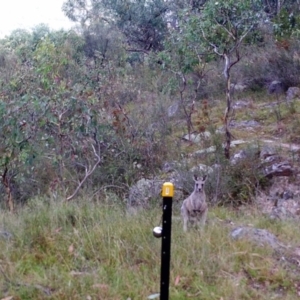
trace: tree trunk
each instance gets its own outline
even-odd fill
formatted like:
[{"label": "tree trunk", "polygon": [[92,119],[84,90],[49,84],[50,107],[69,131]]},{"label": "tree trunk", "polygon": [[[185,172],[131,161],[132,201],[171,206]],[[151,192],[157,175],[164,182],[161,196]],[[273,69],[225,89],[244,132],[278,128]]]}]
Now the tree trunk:
[{"label": "tree trunk", "polygon": [[224,54],[225,63],[224,74],[224,75],[226,79],[226,107],[224,117],[225,140],[224,154],[227,159],[230,159],[230,152],[231,138],[231,134],[229,130],[229,115],[231,111],[231,95],[230,90],[231,86],[230,73],[230,59],[228,55]]},{"label": "tree trunk", "polygon": [[6,167],[2,176],[2,182],[5,188],[7,196],[7,205],[9,209],[9,211],[13,213],[14,211],[14,203],[13,199],[12,192],[10,185],[10,181],[8,177],[8,168]]}]

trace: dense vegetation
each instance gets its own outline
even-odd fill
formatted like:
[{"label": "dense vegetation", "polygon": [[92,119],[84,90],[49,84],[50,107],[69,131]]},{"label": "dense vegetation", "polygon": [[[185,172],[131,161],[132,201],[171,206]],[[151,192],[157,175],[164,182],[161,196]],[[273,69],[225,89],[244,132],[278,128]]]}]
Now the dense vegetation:
[{"label": "dense vegetation", "polygon": [[[6,199],[11,211],[15,203],[23,203],[36,195],[62,195],[70,200],[82,191],[90,196],[103,193],[107,188],[124,200],[130,185],[142,176],[153,175],[160,171],[163,161],[177,159],[186,151],[177,136],[182,132],[213,130],[224,122],[226,142],[225,156],[229,159],[231,134],[228,128],[231,106],[230,84],[239,78],[254,91],[258,91],[273,79],[280,79],[286,86],[299,84],[298,34],[299,30],[299,7],[295,1],[204,1],[89,1],[69,0],[63,5],[63,10],[76,26],[70,31],[53,31],[44,25],[39,25],[30,32],[19,28],[0,41],[0,81],[1,91],[0,114],[1,142],[0,147],[1,199]],[[213,107],[215,96],[223,97],[227,106],[224,120],[216,124],[208,113],[208,107]],[[205,118],[195,120],[195,104],[206,106]],[[175,120],[168,116],[167,109],[174,103],[180,106]]]}]

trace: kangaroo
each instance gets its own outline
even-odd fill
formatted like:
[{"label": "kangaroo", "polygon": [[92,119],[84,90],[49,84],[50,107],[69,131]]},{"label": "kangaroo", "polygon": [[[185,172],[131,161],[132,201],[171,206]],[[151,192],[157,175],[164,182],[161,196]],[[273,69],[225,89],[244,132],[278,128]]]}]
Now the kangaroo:
[{"label": "kangaroo", "polygon": [[206,201],[206,195],[204,189],[204,184],[206,180],[207,176],[206,175],[202,178],[198,178],[195,174],[194,179],[195,183],[194,190],[190,196],[184,200],[181,209],[181,213],[183,220],[183,230],[186,232],[188,228],[188,223],[193,223],[194,221],[201,230],[204,226],[206,221],[208,209]]}]

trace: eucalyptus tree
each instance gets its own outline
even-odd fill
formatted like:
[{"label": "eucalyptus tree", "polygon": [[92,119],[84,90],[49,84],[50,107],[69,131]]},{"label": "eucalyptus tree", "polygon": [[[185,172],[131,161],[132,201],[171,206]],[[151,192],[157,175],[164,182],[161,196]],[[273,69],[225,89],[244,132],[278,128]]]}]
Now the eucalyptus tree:
[{"label": "eucalyptus tree", "polygon": [[[200,13],[190,10],[185,13],[187,20],[184,25],[185,29],[186,41],[185,41],[187,49],[194,49],[194,53],[202,57],[201,61],[208,61],[214,56],[220,57],[224,63],[223,75],[226,81],[226,108],[224,116],[224,123],[226,143],[224,153],[226,158],[230,158],[230,152],[231,134],[229,130],[229,118],[231,111],[231,91],[230,91],[232,67],[240,61],[242,54],[244,45],[253,41],[251,35],[256,30],[259,23],[263,19],[263,14],[261,8],[260,1],[250,0],[232,0],[216,1],[210,0],[205,2]],[[196,47],[196,40],[200,44]]]},{"label": "eucalyptus tree", "polygon": [[[230,158],[230,150],[231,136],[228,125],[231,108],[230,80],[232,67],[240,61],[245,44],[253,42],[254,39],[252,35],[257,29],[259,22],[264,18],[263,10],[259,0],[231,0],[217,1],[209,0],[207,1],[202,1],[201,5],[196,8],[185,3],[176,15],[177,21],[176,26],[170,30],[170,34],[165,44],[166,49],[159,54],[162,61],[162,66],[168,69],[181,78],[180,95],[184,91],[189,82],[186,79],[187,75],[192,75],[194,86],[195,91],[199,90],[205,76],[206,68],[208,63],[217,57],[221,58],[224,63],[223,73],[226,83],[226,108],[224,118],[224,123],[226,144],[224,152],[226,158]],[[187,118],[188,130],[192,127],[190,114],[187,110],[185,114]]]},{"label": "eucalyptus tree", "polygon": [[161,50],[163,40],[167,31],[167,24],[165,16],[168,10],[168,2],[161,0],[153,0],[149,1],[143,0],[139,1],[103,0],[67,0],[63,6],[63,11],[71,20],[80,24],[83,31],[91,30],[91,25],[98,24],[114,26],[123,33],[126,39],[128,50],[138,52],[143,52],[147,53],[153,50]]},{"label": "eucalyptus tree", "polygon": [[229,130],[229,118],[231,111],[231,95],[230,91],[231,81],[231,73],[232,67],[240,61],[244,45],[251,42],[251,34],[256,30],[259,23],[263,18],[259,0],[233,0],[213,1],[211,0],[206,2],[200,18],[192,20],[198,28],[200,34],[207,49],[212,50],[214,54],[222,58],[224,62],[224,67],[223,74],[226,80],[226,108],[224,116],[224,122],[226,141],[225,150],[225,157],[230,158],[230,152],[231,134]]}]

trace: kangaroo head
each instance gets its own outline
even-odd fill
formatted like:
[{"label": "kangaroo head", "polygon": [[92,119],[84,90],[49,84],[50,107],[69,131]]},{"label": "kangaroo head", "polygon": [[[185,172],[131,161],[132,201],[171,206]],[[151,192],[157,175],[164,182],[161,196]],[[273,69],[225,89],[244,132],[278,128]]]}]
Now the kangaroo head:
[{"label": "kangaroo head", "polygon": [[202,192],[204,187],[205,182],[207,178],[207,175],[203,176],[202,178],[198,177],[195,174],[194,177],[195,184],[194,191],[197,192]]}]

